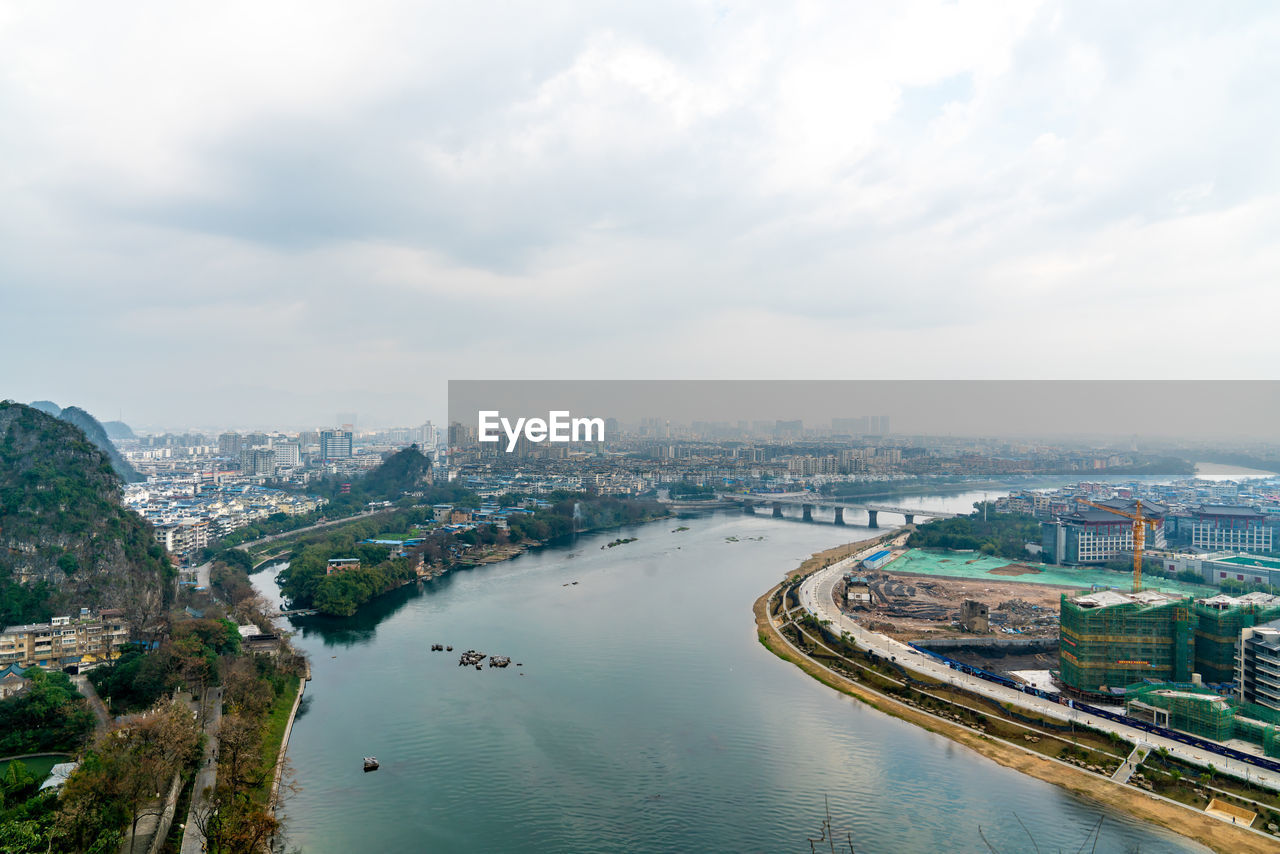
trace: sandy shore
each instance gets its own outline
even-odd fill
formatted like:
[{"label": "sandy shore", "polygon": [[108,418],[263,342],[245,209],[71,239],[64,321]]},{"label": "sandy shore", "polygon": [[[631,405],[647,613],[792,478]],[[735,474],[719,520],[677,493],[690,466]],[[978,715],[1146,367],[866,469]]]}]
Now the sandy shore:
[{"label": "sandy shore", "polygon": [[[776,585],[755,601],[753,608],[759,638],[762,644],[777,656],[796,665],[817,680],[876,709],[951,739],[1005,766],[1061,787],[1081,796],[1177,832],[1223,854],[1263,854],[1280,850],[1280,844],[1242,828],[1234,827],[1199,811],[1156,798],[1138,790],[1001,742],[993,741],[967,728],[935,718],[833,673],[794,651],[781,636],[768,614],[768,602],[782,585]],[[814,554],[800,566],[799,574],[807,575],[842,558],[862,550],[882,539],[878,537]]]}]

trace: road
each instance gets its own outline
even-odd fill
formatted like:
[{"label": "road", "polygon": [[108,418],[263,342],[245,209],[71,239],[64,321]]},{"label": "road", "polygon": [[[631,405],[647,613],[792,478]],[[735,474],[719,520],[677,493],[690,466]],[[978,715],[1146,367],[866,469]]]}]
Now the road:
[{"label": "road", "polygon": [[210,573],[212,562],[207,562],[190,570],[196,574],[196,586],[207,590],[210,586]]},{"label": "road", "polygon": [[222,687],[208,689],[207,710],[203,726],[206,737],[204,757],[196,777],[180,850],[182,854],[203,854],[205,839],[196,819],[197,814],[202,817],[207,807],[207,793],[215,786],[217,770],[216,758],[217,752],[217,736],[220,726],[222,710]]},{"label": "road", "polygon": [[868,631],[837,608],[834,602],[833,589],[843,573],[853,568],[859,560],[881,547],[876,547],[817,572],[805,579],[798,590],[799,601],[804,609],[822,620],[830,620],[830,628],[838,632],[847,632],[863,648],[890,659],[914,673],[954,685],[995,700],[1031,710],[1049,718],[1086,725],[1103,732],[1114,732],[1133,743],[1166,749],[1171,756],[1201,766],[1210,765],[1245,780],[1258,782],[1274,789],[1280,789],[1280,773],[1198,749],[1186,744],[1114,722],[954,670],[932,658],[920,654],[905,644],[880,633]]},{"label": "road", "polygon": [[266,536],[253,541],[240,544],[235,547],[247,550],[257,545],[271,542],[309,531],[349,522],[381,512],[387,512],[395,508],[379,508],[375,510],[367,510],[351,516],[325,521],[308,526]]}]

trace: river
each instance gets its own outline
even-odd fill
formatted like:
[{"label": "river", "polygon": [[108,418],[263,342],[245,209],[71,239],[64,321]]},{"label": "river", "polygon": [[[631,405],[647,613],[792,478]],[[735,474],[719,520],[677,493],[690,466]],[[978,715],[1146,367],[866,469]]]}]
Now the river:
[{"label": "river", "polygon": [[[352,619],[294,618],[295,642],[313,661],[313,675],[287,752],[301,787],[285,807],[290,846],[312,854],[364,851],[803,851],[817,834],[829,802],[833,826],[861,852],[987,852],[978,829],[1000,851],[1031,850],[1024,823],[1042,851],[1076,850],[1103,817],[1098,852],[1205,850],[1169,832],[1129,819],[1003,767],[936,735],[876,712],[819,684],[763,649],[754,636],[752,600],[811,552],[869,534],[867,529],[718,514],[601,533],[393,592],[373,602]],[[521,662],[505,670],[459,668],[457,653],[471,647]],[[272,570],[253,577],[264,596],[278,602]],[[382,770],[362,773],[361,756],[378,755]],[[617,537],[639,537],[634,543],[601,549]],[[429,652],[431,643],[453,644],[455,653]]]}]

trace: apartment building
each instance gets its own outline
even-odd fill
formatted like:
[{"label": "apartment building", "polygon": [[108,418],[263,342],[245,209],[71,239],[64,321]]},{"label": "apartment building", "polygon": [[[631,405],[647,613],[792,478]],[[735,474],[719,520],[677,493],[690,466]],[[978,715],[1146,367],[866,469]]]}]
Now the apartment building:
[{"label": "apartment building", "polygon": [[15,664],[23,668],[35,666],[51,670],[88,667],[117,657],[121,648],[129,641],[129,627],[120,610],[105,610],[94,616],[88,609],[81,609],[78,615],[55,617],[48,623],[31,624],[6,627],[0,634],[0,668]]}]

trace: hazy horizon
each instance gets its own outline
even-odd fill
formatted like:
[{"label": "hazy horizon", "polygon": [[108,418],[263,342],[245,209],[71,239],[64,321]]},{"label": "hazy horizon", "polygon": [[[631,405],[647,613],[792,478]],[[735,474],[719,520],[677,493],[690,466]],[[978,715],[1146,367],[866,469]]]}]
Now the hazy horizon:
[{"label": "hazy horizon", "polygon": [[1265,379],[1274,374],[1280,213],[1273,83],[1280,71],[1280,7],[1273,5],[907,2],[890,6],[577,2],[540,6],[320,2],[196,7],[141,1],[124,5],[21,4],[0,12],[0,150],[6,165],[0,204],[0,397],[51,400],[146,429],[325,425],[347,410],[371,426],[442,420],[449,378],[954,379]]}]

